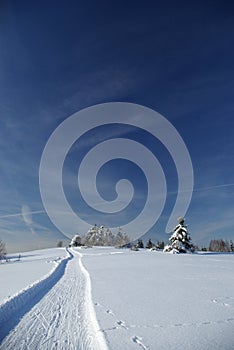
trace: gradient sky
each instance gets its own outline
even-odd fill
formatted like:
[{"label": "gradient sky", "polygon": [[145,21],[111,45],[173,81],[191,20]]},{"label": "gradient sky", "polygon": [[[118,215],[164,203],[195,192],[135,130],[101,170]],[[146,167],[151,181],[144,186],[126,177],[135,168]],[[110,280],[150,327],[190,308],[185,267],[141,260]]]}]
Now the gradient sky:
[{"label": "gradient sky", "polygon": [[[211,238],[234,239],[234,63],[234,5],[227,1],[181,2],[155,1],[150,2],[136,1],[95,1],[24,1],[9,0],[0,2],[0,201],[0,238],[5,241],[9,250],[20,250],[44,246],[65,238],[50,220],[44,209],[40,195],[38,174],[41,156],[47,140],[58,125],[71,115],[84,108],[101,103],[118,101],[135,103],[151,108],[166,117],[180,133],[190,153],[194,170],[194,192],[186,217],[194,243],[207,245]],[[103,128],[94,134],[90,133],[83,142],[82,152],[74,145],[64,164],[64,184],[66,194],[72,206],[80,212],[91,223],[109,225],[112,219],[90,211],[75,192],[77,175],[77,163],[84,154],[84,150],[114,134],[148,142],[155,149],[167,177],[168,185],[168,195],[165,208],[156,225],[148,234],[153,240],[168,239],[165,228],[177,191],[176,173],[162,145],[150,141],[143,132],[129,128],[111,130]],[[132,164],[128,162],[127,169],[135,188],[134,205],[119,217],[115,216],[116,224],[121,226],[131,217],[139,213],[146,193],[144,174]],[[113,195],[113,185],[120,177],[126,177],[123,164],[117,161],[103,167],[98,180],[104,198],[111,200]]]}]

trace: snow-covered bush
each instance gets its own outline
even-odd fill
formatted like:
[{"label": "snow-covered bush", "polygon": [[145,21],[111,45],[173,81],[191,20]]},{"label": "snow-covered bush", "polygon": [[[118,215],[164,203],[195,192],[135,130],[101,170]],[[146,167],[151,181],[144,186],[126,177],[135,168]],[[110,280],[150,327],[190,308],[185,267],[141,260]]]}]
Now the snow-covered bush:
[{"label": "snow-covered bush", "polygon": [[133,251],[139,251],[139,247],[138,249],[137,245],[133,245],[130,249]]},{"label": "snow-covered bush", "polygon": [[82,245],[82,240],[80,236],[79,235],[75,235],[72,239],[69,245],[69,246],[73,247],[72,246],[76,247],[78,246],[82,246],[83,244]]},{"label": "snow-covered bush", "polygon": [[187,227],[184,223],[184,218],[179,218],[178,220],[179,224],[174,228],[174,232],[173,233],[169,239],[171,243],[171,244],[165,246],[164,248],[164,252],[179,253],[180,253],[194,252],[194,247],[192,243],[191,244],[191,239],[187,229]]}]

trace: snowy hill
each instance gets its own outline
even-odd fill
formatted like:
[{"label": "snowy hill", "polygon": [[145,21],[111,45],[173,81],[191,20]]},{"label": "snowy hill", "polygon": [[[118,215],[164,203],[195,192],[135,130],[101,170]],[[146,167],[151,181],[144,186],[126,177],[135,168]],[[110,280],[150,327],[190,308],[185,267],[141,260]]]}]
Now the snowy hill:
[{"label": "snowy hill", "polygon": [[177,255],[165,254],[161,252],[141,250],[137,252],[112,248],[72,249],[68,251],[59,248],[22,254],[20,261],[15,257],[11,263],[0,265],[1,288],[0,295],[0,349],[81,349],[102,350],[109,349],[120,350],[143,349],[198,350],[229,350],[234,349],[233,329],[234,323],[234,280],[233,276],[234,254],[193,254]]}]

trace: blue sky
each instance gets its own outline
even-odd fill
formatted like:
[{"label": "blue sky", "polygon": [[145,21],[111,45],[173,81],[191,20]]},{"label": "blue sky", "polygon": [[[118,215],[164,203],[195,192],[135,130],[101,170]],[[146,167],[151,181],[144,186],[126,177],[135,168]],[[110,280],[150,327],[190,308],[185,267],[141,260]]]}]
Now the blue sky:
[{"label": "blue sky", "polygon": [[[207,244],[211,238],[234,239],[234,177],[233,173],[234,155],[234,104],[233,100],[234,86],[234,43],[233,5],[228,1],[184,2],[140,2],[43,1],[37,2],[8,0],[0,3],[0,177],[0,238],[6,242],[8,249],[20,250],[48,245],[65,237],[51,222],[42,203],[39,186],[39,167],[42,153],[49,136],[66,118],[80,110],[96,104],[119,101],[134,103],[148,107],[162,114],[179,132],[189,151],[194,171],[194,187],[193,196],[186,217],[194,243]],[[129,177],[135,188],[133,201],[126,211],[114,216],[102,215],[89,209],[82,200],[77,189],[77,178],[78,164],[85,152],[98,142],[106,140],[111,134],[134,139],[155,151],[165,173],[168,189],[165,207],[158,221],[148,234],[153,239],[168,239],[165,228],[176,197],[177,185],[176,171],[168,153],[162,145],[144,132],[133,128],[103,127],[86,135],[81,146],[74,144],[64,164],[64,190],[71,206],[91,223],[109,225],[114,222],[121,226],[140,212],[148,192],[143,172],[130,162],[113,161],[105,165],[98,176],[98,183],[103,196],[108,200],[114,200],[113,185],[122,177]],[[79,226],[77,232],[83,231]]]}]

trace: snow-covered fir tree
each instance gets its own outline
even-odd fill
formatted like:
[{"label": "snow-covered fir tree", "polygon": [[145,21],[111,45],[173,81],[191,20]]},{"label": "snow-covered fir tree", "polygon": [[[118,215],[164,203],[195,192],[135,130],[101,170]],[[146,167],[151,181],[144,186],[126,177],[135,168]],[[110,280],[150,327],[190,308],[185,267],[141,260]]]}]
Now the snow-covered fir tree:
[{"label": "snow-covered fir tree", "polygon": [[123,232],[121,228],[118,228],[117,234],[113,234],[111,230],[109,228],[105,228],[102,224],[101,226],[94,225],[87,233],[84,239],[84,241],[87,246],[123,246],[128,243],[130,241],[126,233]]},{"label": "snow-covered fir tree", "polygon": [[103,226],[98,227],[96,224],[87,232],[87,233],[85,237],[85,244],[88,246],[99,245],[103,245],[103,239],[102,234]]},{"label": "snow-covered fir tree", "polygon": [[122,247],[130,242],[129,238],[125,232],[124,233],[121,227],[119,227],[117,233],[114,238],[114,244],[115,246]]},{"label": "snow-covered fir tree", "polygon": [[174,228],[173,233],[169,239],[171,243],[171,244],[165,246],[164,251],[165,252],[177,253],[181,253],[194,252],[194,248],[192,242],[191,243],[191,238],[188,232],[187,226],[184,223],[185,219],[181,217],[178,220],[178,225]]},{"label": "snow-covered fir tree", "polygon": [[104,229],[103,230],[103,245],[106,246],[110,246],[114,245],[114,236],[110,229],[108,228]]},{"label": "snow-covered fir tree", "polygon": [[114,235],[110,229],[103,226],[104,225],[98,226],[95,224],[86,234],[82,236],[82,237],[76,234],[72,239],[69,245],[71,247],[83,246],[85,245],[90,247],[95,246],[115,246],[120,247],[124,246],[128,243],[130,242],[129,238],[125,232],[119,227],[117,233],[115,234]]}]

